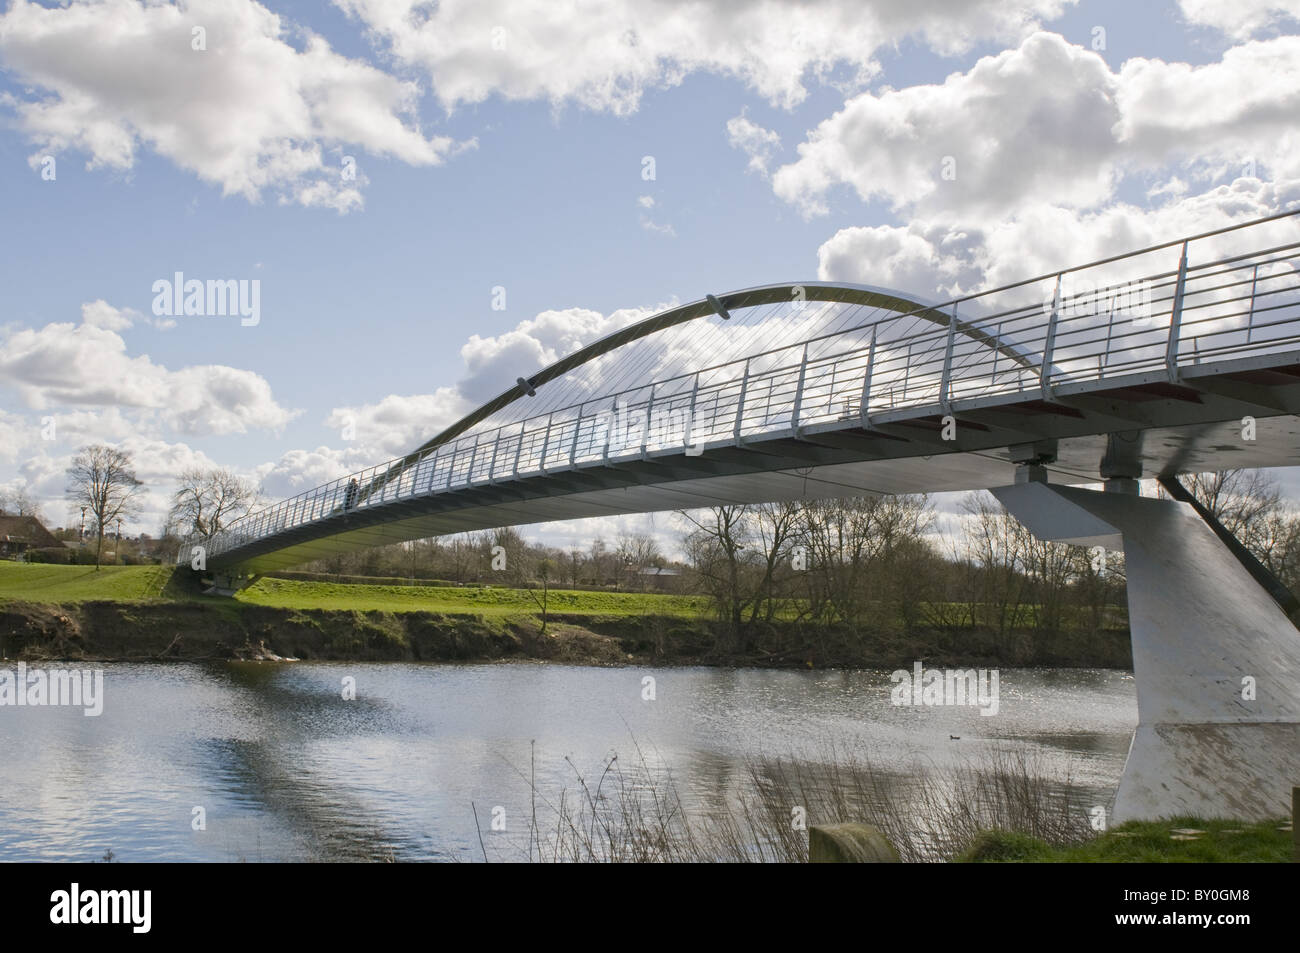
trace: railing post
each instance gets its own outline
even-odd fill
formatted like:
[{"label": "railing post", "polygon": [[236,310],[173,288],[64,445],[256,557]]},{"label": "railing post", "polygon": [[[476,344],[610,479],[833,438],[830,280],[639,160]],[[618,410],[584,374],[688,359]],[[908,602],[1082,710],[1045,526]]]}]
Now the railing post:
[{"label": "railing post", "polygon": [[608,464],[609,450],[614,429],[618,426],[620,414],[620,405],[616,396],[612,403],[612,413],[607,421],[605,430],[604,443],[602,454],[602,464]]},{"label": "railing post", "polygon": [[1061,294],[1062,274],[1058,274],[1055,286],[1040,370],[1040,385],[1042,400],[1051,400],[1051,392],[1050,387],[1055,336],[1057,327],[1061,303]]},{"label": "railing post", "polygon": [[808,346],[805,342],[797,383],[791,419],[793,432],[798,436],[800,415],[805,382],[808,357]]},{"label": "railing post", "polygon": [[955,302],[949,319],[944,361],[941,379],[940,396],[940,406],[947,414],[950,409],[949,392],[950,394],[952,364],[957,320],[957,305]]},{"label": "railing post", "polygon": [[997,365],[1000,352],[1001,354],[1002,330],[1003,322],[999,322],[997,326],[996,337],[996,342],[993,348],[993,361],[990,376],[990,387],[996,389]]},{"label": "railing post", "polygon": [[653,418],[653,409],[655,394],[657,383],[652,383],[648,403],[647,402],[645,425],[642,431],[642,438],[640,448],[641,457],[644,459],[646,455],[648,440]]},{"label": "railing post", "polygon": [[538,463],[538,470],[544,473],[546,468],[546,457],[549,449],[552,425],[553,425],[554,412],[552,411],[548,416],[542,451]]},{"label": "railing post", "polygon": [[1188,261],[1188,244],[1185,240],[1182,247],[1174,298],[1171,314],[1166,360],[1167,371],[1170,382],[1177,381],[1178,369],[1177,365],[1180,341],[1181,321]]},{"label": "railing post", "polygon": [[583,409],[584,405],[580,404],[578,410],[575,420],[575,426],[574,435],[570,445],[569,464],[570,468],[575,467],[576,455],[576,449],[578,444],[581,428]]},{"label": "railing post", "polygon": [[1253,318],[1256,299],[1256,294],[1259,264],[1255,263],[1253,271],[1250,308],[1248,316],[1248,323],[1246,339],[1247,344],[1251,343],[1253,328]]},{"label": "railing post", "polygon": [[477,462],[478,454],[479,450],[482,445],[483,432],[476,435],[473,449],[471,455],[470,464],[466,476],[466,486],[472,486],[474,481],[474,469]]},{"label": "railing post", "polygon": [[1108,317],[1108,327],[1104,354],[1102,364],[1103,369],[1109,365],[1109,355],[1112,341],[1118,292],[1112,296]]},{"label": "railing post", "polygon": [[520,422],[520,433],[512,470],[512,479],[517,479],[526,429],[526,420]]},{"label": "railing post", "polygon": [[740,443],[747,387],[749,379],[751,359],[747,358],[746,360],[738,402],[733,436],[736,443]]},{"label": "railing post", "polygon": [[489,484],[495,483],[495,470],[502,434],[502,428],[498,428],[495,432],[492,455],[489,463],[488,480]]},{"label": "railing post", "polygon": [[876,328],[873,326],[869,348],[868,357],[861,397],[860,410],[861,425],[865,428],[870,427],[869,407],[876,346]]},{"label": "railing post", "polygon": [[700,376],[698,369],[694,376],[694,380],[688,409],[688,413],[683,435],[683,448],[690,448],[693,444],[693,432],[695,428],[695,416]]}]

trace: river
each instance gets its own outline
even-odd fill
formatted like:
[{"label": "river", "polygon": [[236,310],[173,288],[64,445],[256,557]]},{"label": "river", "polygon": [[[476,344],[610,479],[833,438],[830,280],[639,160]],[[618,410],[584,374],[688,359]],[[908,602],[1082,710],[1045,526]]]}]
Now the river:
[{"label": "river", "polygon": [[[544,792],[577,791],[576,771],[595,777],[613,753],[621,765],[671,776],[684,804],[709,810],[746,780],[746,761],[760,755],[828,761],[828,746],[866,751],[877,768],[904,776],[919,765],[935,768],[982,761],[994,747],[1020,746],[1053,772],[1065,774],[1095,803],[1108,803],[1119,777],[1137,715],[1132,677],[1110,670],[1001,670],[998,714],[983,717],[978,707],[915,707],[891,705],[889,674],[878,672],[573,667],[541,664],[252,663],[104,665],[104,709],[94,718],[73,707],[0,707],[3,784],[0,788],[0,856],[7,860],[99,860],[109,851],[119,861],[475,860],[511,858],[532,811],[529,778]],[[344,698],[348,679],[355,682],[355,698]]]}]

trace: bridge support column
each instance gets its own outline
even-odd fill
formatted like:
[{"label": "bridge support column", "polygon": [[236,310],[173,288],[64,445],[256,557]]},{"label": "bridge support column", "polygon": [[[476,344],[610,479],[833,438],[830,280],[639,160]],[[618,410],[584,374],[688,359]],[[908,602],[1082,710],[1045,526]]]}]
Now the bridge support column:
[{"label": "bridge support column", "polygon": [[243,573],[236,570],[212,571],[209,576],[202,579],[205,595],[213,595],[232,596],[241,589],[249,587],[261,578],[260,574],[253,574]]},{"label": "bridge support column", "polygon": [[1291,787],[1300,783],[1300,631],[1187,503],[1030,482],[991,490],[997,499],[1038,538],[1090,546],[1122,547],[1126,558],[1129,613],[1139,717],[1112,815],[1115,821],[1183,815],[1258,820],[1287,815]]}]

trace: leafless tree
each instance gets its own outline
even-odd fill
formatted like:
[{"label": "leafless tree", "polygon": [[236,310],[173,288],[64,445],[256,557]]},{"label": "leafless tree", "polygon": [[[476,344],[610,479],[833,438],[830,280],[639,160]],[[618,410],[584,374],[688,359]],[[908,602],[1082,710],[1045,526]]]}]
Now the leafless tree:
[{"label": "leafless tree", "polygon": [[139,494],[143,485],[135,475],[130,456],[127,452],[105,445],[92,445],[80,449],[67,472],[68,481],[67,495],[75,505],[85,506],[93,516],[97,538],[96,557],[96,570],[100,568],[104,533],[109,525],[119,519],[127,519],[140,513]]},{"label": "leafless tree", "polygon": [[688,557],[700,582],[712,598],[722,619],[730,622],[732,639],[739,639],[745,609],[753,597],[745,578],[757,551],[752,545],[750,511],[746,505],[712,507],[698,512],[684,511],[679,515],[694,528],[689,531],[685,541]]},{"label": "leafless tree", "polygon": [[184,471],[180,476],[168,515],[168,524],[183,532],[206,537],[214,535],[236,520],[248,514],[261,500],[261,490],[253,483],[240,477],[228,469],[218,468],[207,470],[195,468]]},{"label": "leafless tree", "polygon": [[43,522],[44,520],[40,506],[24,487],[5,493],[0,493],[0,510],[8,514],[22,516],[31,516]]},{"label": "leafless tree", "polygon": [[625,533],[618,538],[615,554],[621,571],[629,582],[636,578],[636,574],[642,569],[656,564],[661,558],[656,541],[650,535]]}]

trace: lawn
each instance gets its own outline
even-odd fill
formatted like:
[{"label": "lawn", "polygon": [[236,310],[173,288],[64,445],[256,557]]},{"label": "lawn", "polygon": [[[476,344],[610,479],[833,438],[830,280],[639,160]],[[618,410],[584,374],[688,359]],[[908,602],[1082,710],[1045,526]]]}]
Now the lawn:
[{"label": "lawn", "polygon": [[[514,615],[539,613],[539,604],[527,590],[503,588],[356,585],[266,578],[238,594],[234,604],[290,608],[404,612],[416,611],[474,615]],[[171,566],[107,566],[96,572],[95,567],[0,562],[0,601],[18,600],[51,603],[71,603],[96,600],[134,602],[208,600],[171,581]],[[550,591],[548,607],[551,613],[573,615],[628,616],[656,615],[696,618],[708,611],[707,599],[655,594],[555,590]]]},{"label": "lawn", "polygon": [[[455,614],[492,615],[514,615],[540,612],[541,592],[505,588],[354,585],[277,579],[264,579],[238,595],[240,601],[256,605],[346,610],[421,611]],[[702,598],[652,594],[577,591],[556,589],[549,592],[548,609],[553,614],[619,616],[659,615],[664,616],[696,617],[707,611],[707,602]]]},{"label": "lawn", "polygon": [[98,571],[92,566],[33,564],[0,561],[0,601],[20,600],[33,602],[70,603],[95,600],[118,601],[174,601],[175,594],[163,592],[171,577],[171,567],[157,566],[105,566]]}]

